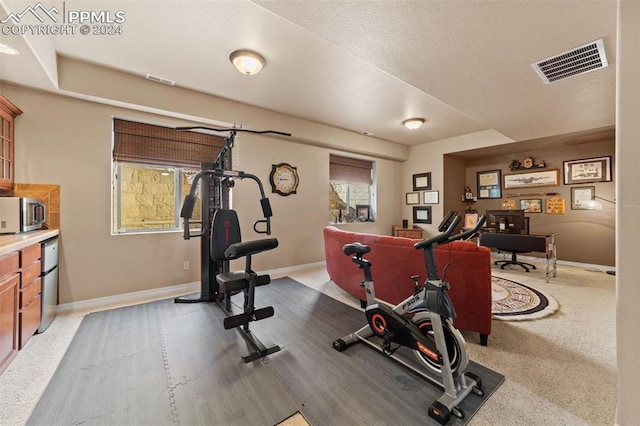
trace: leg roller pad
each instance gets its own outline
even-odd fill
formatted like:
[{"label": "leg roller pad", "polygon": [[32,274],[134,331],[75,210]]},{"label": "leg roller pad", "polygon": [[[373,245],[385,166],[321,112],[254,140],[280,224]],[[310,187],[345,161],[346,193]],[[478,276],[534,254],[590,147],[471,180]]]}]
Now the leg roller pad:
[{"label": "leg roller pad", "polygon": [[249,322],[261,320],[270,317],[274,315],[274,310],[272,306],[266,307],[254,310],[253,315],[243,313],[228,317],[223,320],[224,328],[229,329],[241,326],[246,326]]}]

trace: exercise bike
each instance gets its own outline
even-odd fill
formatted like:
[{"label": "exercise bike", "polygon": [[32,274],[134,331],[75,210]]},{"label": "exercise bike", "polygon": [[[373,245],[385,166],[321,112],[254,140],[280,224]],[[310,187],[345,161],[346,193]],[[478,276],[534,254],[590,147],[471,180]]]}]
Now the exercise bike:
[{"label": "exercise bike", "polygon": [[[452,414],[460,419],[464,418],[464,411],[457,406],[471,393],[484,396],[481,378],[467,370],[469,360],[462,335],[452,324],[456,312],[446,292],[450,285],[441,280],[437,271],[434,253],[435,246],[470,237],[478,231],[485,221],[485,217],[480,217],[474,228],[456,235],[451,235],[462,219],[457,214],[444,232],[415,244],[415,249],[423,249],[428,278],[423,285],[419,285],[419,276],[412,276],[415,286],[414,293],[395,307],[375,298],[375,291],[370,262],[362,257],[371,251],[370,247],[356,242],[343,247],[344,254],[351,257],[364,273],[364,281],[360,284],[366,290],[366,312],[367,324],[358,330],[333,342],[333,348],[341,352],[354,343],[361,341],[390,357],[429,381],[444,389],[443,395],[429,406],[428,412],[430,417],[445,425]],[[417,365],[393,353],[400,347],[406,347],[417,356]]]}]

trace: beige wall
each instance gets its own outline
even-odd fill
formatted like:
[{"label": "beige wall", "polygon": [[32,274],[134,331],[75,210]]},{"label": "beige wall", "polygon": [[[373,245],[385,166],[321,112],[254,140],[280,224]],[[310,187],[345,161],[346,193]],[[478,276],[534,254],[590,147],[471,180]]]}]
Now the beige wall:
[{"label": "beige wall", "polygon": [[[112,236],[110,232],[111,162],[111,122],[113,116],[172,126],[184,125],[185,121],[176,118],[82,100],[3,84],[0,90],[24,111],[16,125],[16,181],[59,184],[61,188],[61,255],[60,302],[65,303],[191,282],[199,280],[199,243],[197,239],[184,241],[181,233]],[[253,265],[256,270],[277,268],[323,261],[322,228],[327,224],[329,153],[345,153],[330,147],[346,140],[350,142],[350,155],[373,160],[380,177],[376,197],[385,203],[378,203],[377,222],[340,225],[348,228],[373,233],[389,233],[392,224],[400,220],[398,208],[401,162],[355,153],[360,143],[366,152],[371,150],[366,137],[343,132],[342,140],[320,140],[314,145],[281,138],[242,134],[234,151],[234,168],[256,175],[262,180],[274,212],[272,231],[281,243],[278,249],[256,256]],[[234,190],[235,207],[240,214],[244,240],[262,238],[252,230],[252,223],[261,217],[258,191],[254,182],[247,180],[239,182]],[[268,177],[272,164],[287,162],[297,167],[300,175],[298,194],[285,197],[270,193]],[[204,95],[178,89],[173,94],[197,98]],[[270,129],[289,131],[286,121],[276,126],[264,126]],[[183,271],[184,260],[189,260],[192,266],[190,271]],[[304,131],[312,134],[315,124],[309,123]],[[342,133],[332,131],[327,134],[338,138]],[[294,119],[296,127],[301,128],[300,120]],[[381,147],[394,144],[380,142]],[[184,100],[175,104],[189,103]]]},{"label": "beige wall", "polygon": [[[329,200],[329,153],[341,153],[333,150],[282,140],[271,139],[261,136],[241,134],[239,148],[234,154],[237,159],[237,169],[255,174],[262,180],[274,212],[272,223],[273,236],[279,239],[280,245],[273,256],[260,255],[255,257],[256,267],[269,269],[310,263],[324,260],[324,248],[321,231],[327,224],[327,212]],[[375,222],[342,224],[338,227],[364,232],[390,234],[392,224],[399,222],[399,209],[400,197],[396,188],[400,186],[401,163],[394,161],[365,156],[356,156],[374,161],[378,178],[376,186],[377,209]],[[234,209],[250,214],[240,214],[243,239],[256,239],[262,237],[251,231],[254,221],[261,218],[256,185],[248,180],[237,184],[234,189]],[[268,178],[272,164],[285,162],[297,167],[300,181],[296,194],[285,197],[270,193]]]},{"label": "beige wall", "polygon": [[[571,210],[571,188],[579,186],[594,186],[596,195],[609,200],[615,200],[615,181],[594,183],[582,185],[564,185],[561,175],[559,186],[512,190],[503,190],[501,195],[514,194],[557,193],[566,203],[566,214],[559,215],[540,213],[528,213],[531,234],[556,234],[557,253],[560,260],[615,267],[615,205],[601,200],[602,210]],[[558,169],[562,175],[563,161],[606,156],[612,156],[612,170],[616,169],[614,139],[599,142],[564,145],[559,144],[552,150],[530,150],[516,154],[509,154],[482,156],[481,150],[475,151],[474,158],[465,162],[465,184],[471,188],[473,193],[477,196],[477,171],[501,170],[503,175],[512,173],[508,167],[513,159],[521,160],[528,156],[533,157],[536,162],[544,160],[548,170]],[[488,209],[501,209],[502,199],[481,200],[467,205],[482,214]],[[462,211],[465,207],[458,199],[445,207]],[[545,200],[552,197],[535,195],[530,197],[523,196],[511,198],[517,202],[524,198],[539,198],[543,200],[543,210]],[[459,186],[456,191],[461,192],[463,187]]]},{"label": "beige wall", "polygon": [[[454,163],[445,163],[444,158],[446,154],[508,143],[513,141],[501,134],[491,130],[476,133],[411,147],[409,160],[404,163],[403,168],[402,188],[403,196],[405,192],[412,192],[412,175],[431,171],[432,181],[432,190],[440,190],[440,203],[432,206],[432,224],[428,225],[419,224],[419,226],[426,230],[425,236],[437,234],[437,226],[443,218],[444,200],[460,196],[459,188],[452,188],[452,184],[444,180],[445,172],[444,167],[460,167]],[[405,205],[403,200],[402,216],[412,222],[412,206]],[[461,173],[465,172],[460,168]]]},{"label": "beige wall", "polygon": [[[183,242],[179,234],[137,235],[110,236],[111,167],[110,163],[111,123],[112,115],[124,115],[126,111],[93,103],[31,90],[2,85],[3,93],[20,105],[24,112],[16,121],[16,181],[60,184],[61,203],[60,302],[64,303],[188,282],[196,280],[195,270],[186,272],[182,270],[182,260],[189,259],[196,263],[198,246],[196,241]],[[133,117],[149,119],[145,114],[137,113]]]}]

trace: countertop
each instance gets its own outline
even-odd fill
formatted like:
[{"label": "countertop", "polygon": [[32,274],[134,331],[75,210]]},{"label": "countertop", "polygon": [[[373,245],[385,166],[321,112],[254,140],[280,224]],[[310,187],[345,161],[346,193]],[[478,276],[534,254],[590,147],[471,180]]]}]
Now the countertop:
[{"label": "countertop", "polygon": [[19,234],[0,234],[0,257],[8,253],[16,251],[28,246],[59,235],[59,229],[49,229],[47,230],[40,230]]}]

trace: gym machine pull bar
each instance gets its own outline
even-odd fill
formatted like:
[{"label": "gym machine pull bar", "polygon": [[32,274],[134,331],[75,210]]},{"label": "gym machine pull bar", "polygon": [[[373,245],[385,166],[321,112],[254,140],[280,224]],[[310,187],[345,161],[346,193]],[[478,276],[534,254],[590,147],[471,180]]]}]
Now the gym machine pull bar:
[{"label": "gym machine pull bar", "polygon": [[[193,237],[202,236],[202,232],[206,232],[205,227],[202,227],[202,231],[198,234],[192,235],[190,231],[190,224],[198,224],[202,225],[202,222],[190,222],[197,198],[195,194],[197,189],[197,183],[203,176],[208,175],[215,178],[221,178],[225,177],[231,179],[235,178],[240,179],[248,178],[253,180],[257,183],[261,197],[260,201],[263,214],[265,219],[256,221],[253,226],[254,232],[271,235],[271,226],[270,219],[273,215],[269,200],[266,196],[261,182],[257,176],[240,171],[214,169],[216,170],[202,170],[195,175],[190,189],[190,193],[186,196],[180,214],[184,221],[183,239],[187,240]],[[265,229],[260,231],[257,227],[260,223],[265,223]]]}]

